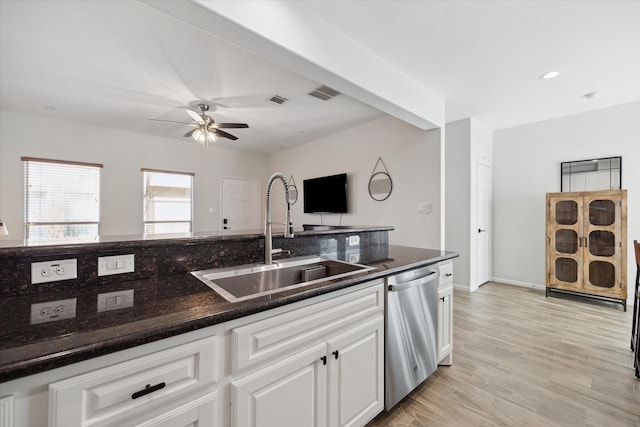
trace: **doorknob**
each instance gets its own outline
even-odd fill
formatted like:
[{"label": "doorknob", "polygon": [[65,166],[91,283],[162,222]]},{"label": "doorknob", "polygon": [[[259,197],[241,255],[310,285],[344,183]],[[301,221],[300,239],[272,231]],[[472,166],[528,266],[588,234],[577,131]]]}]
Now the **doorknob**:
[{"label": "doorknob", "polygon": [[485,232],[488,230],[480,229],[479,227],[478,232],[478,233]]}]

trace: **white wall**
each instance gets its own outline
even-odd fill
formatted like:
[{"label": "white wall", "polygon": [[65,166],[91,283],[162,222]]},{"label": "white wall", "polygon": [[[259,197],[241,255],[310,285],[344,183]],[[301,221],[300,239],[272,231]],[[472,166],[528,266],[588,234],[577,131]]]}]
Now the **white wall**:
[{"label": "white wall", "polygon": [[[100,163],[104,165],[101,177],[101,235],[142,234],[142,179],[140,167],[190,172],[195,173],[194,184],[194,231],[211,231],[220,230],[220,176],[243,177],[261,180],[261,188],[269,175],[267,155],[239,151],[213,146],[204,149],[191,141],[159,138],[111,129],[87,126],[65,121],[53,120],[2,110],[0,116],[0,216],[9,227],[10,239],[22,239],[24,176],[22,156]],[[218,207],[218,213],[209,214],[209,207]]]},{"label": "white wall", "polygon": [[[293,207],[294,225],[325,223],[335,225],[390,225],[396,228],[389,235],[390,243],[417,247],[440,248],[440,130],[421,130],[391,117],[384,117],[316,141],[271,155],[270,170],[281,172],[288,177],[293,174],[300,193],[298,201]],[[312,215],[303,213],[303,179],[344,172],[348,173],[350,196],[350,213],[341,215]],[[371,199],[368,192],[368,181],[379,156],[383,159],[393,180],[393,191],[388,199],[381,202]],[[418,203],[432,204],[431,214],[417,214]],[[282,218],[282,203],[274,203],[273,221]],[[281,185],[273,186],[280,192]]]},{"label": "white wall", "polygon": [[[477,271],[477,176],[478,162],[492,167],[492,131],[475,119],[471,118],[449,123],[445,126],[446,180],[445,178],[446,219],[445,248],[460,253],[460,258],[454,259],[454,278],[456,286],[472,291],[478,288]],[[488,258],[491,265],[491,253]]]},{"label": "white wall", "polygon": [[616,156],[622,156],[622,187],[628,190],[628,255],[628,271],[627,276],[629,289],[635,277],[635,261],[633,253],[632,241],[640,238],[640,101],[605,109],[534,123],[494,132],[493,273],[494,280],[508,283],[541,287],[545,287],[545,193],[560,191],[560,162],[567,161]]}]

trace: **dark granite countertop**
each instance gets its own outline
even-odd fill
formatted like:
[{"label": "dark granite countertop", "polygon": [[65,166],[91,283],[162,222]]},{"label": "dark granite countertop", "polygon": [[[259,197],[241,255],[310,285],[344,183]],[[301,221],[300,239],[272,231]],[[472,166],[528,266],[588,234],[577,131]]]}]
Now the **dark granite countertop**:
[{"label": "dark granite countertop", "polygon": [[[388,260],[368,264],[377,270],[343,279],[338,279],[241,302],[230,303],[190,274],[185,274],[162,278],[154,278],[96,287],[6,298],[0,300],[0,382],[29,375],[213,325],[355,285],[370,280],[414,268],[457,257],[458,253],[452,252],[390,245]],[[76,318],[41,324],[30,325],[31,304],[77,297]],[[133,307],[98,313],[95,308],[98,293],[119,291],[133,288],[135,301]]]}]

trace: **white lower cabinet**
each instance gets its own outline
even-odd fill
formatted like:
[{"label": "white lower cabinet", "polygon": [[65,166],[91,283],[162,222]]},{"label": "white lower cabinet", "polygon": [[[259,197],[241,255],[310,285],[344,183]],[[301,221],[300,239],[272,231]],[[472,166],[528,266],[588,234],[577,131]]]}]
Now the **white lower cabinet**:
[{"label": "white lower cabinet", "polygon": [[[299,331],[300,336],[290,336],[267,340],[273,345],[288,348],[290,343],[302,340],[307,343],[302,350],[298,347],[289,354],[254,366],[252,371],[244,375],[239,371],[231,380],[231,425],[235,427],[363,426],[382,410],[384,405],[384,345],[383,284],[379,282],[369,288],[284,314],[240,327],[233,334],[240,343],[245,341],[239,338],[250,336],[266,338],[263,334],[272,337],[277,329],[313,325]],[[332,317],[336,313],[342,313],[341,306],[352,306],[352,311],[345,311],[342,316],[359,318],[357,322],[345,324],[343,319]],[[235,359],[242,361],[251,359],[243,352],[251,350],[241,345]],[[252,339],[254,352],[259,340]]]},{"label": "white lower cabinet", "polygon": [[286,358],[257,372],[231,382],[232,425],[240,427],[326,426],[326,399],[327,387],[326,368],[320,359],[326,354],[326,346],[321,344]]},{"label": "white lower cabinet", "polygon": [[[213,362],[217,356],[215,337],[210,337],[124,362],[63,380],[49,385],[49,427],[90,426],[166,425],[171,416],[193,418],[199,411],[189,413],[189,405],[198,400],[201,391],[216,382],[217,378],[216,366]],[[213,410],[209,422],[201,425],[213,425]],[[165,414],[156,416],[156,411]]]},{"label": "white lower cabinet", "polygon": [[0,398],[0,427],[13,427],[14,423],[13,422],[13,396],[5,396]]},{"label": "white lower cabinet", "polygon": [[439,365],[452,365],[453,335],[453,286],[452,263],[450,260],[439,264],[440,274],[439,278],[438,295],[439,299],[438,304],[438,316],[437,339],[438,357]]},{"label": "white lower cabinet", "polygon": [[[0,384],[0,394],[10,393],[13,399],[5,401],[11,406],[0,410],[0,417],[8,411],[12,415],[7,423],[0,421],[0,427],[41,427],[158,426],[177,427],[188,426],[211,427],[221,425],[221,403],[219,387],[219,379],[223,360],[222,347],[218,327],[211,327],[125,350]],[[1,399],[0,405],[6,400]]]},{"label": "white lower cabinet", "polygon": [[382,410],[384,403],[384,317],[379,317],[363,324],[329,341],[329,425],[334,426],[363,426]]}]

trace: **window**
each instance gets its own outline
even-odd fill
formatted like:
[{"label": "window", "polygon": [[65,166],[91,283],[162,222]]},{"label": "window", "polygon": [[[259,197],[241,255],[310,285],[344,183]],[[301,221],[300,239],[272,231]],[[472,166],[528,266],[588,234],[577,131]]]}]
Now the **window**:
[{"label": "window", "polygon": [[99,233],[100,199],[100,172],[103,165],[23,157],[25,176],[25,239],[29,242],[41,242],[67,238],[82,239],[95,239]]},{"label": "window", "polygon": [[193,173],[162,171],[147,169],[140,169],[143,173],[144,197],[144,234],[182,233],[192,231],[192,197]]}]

